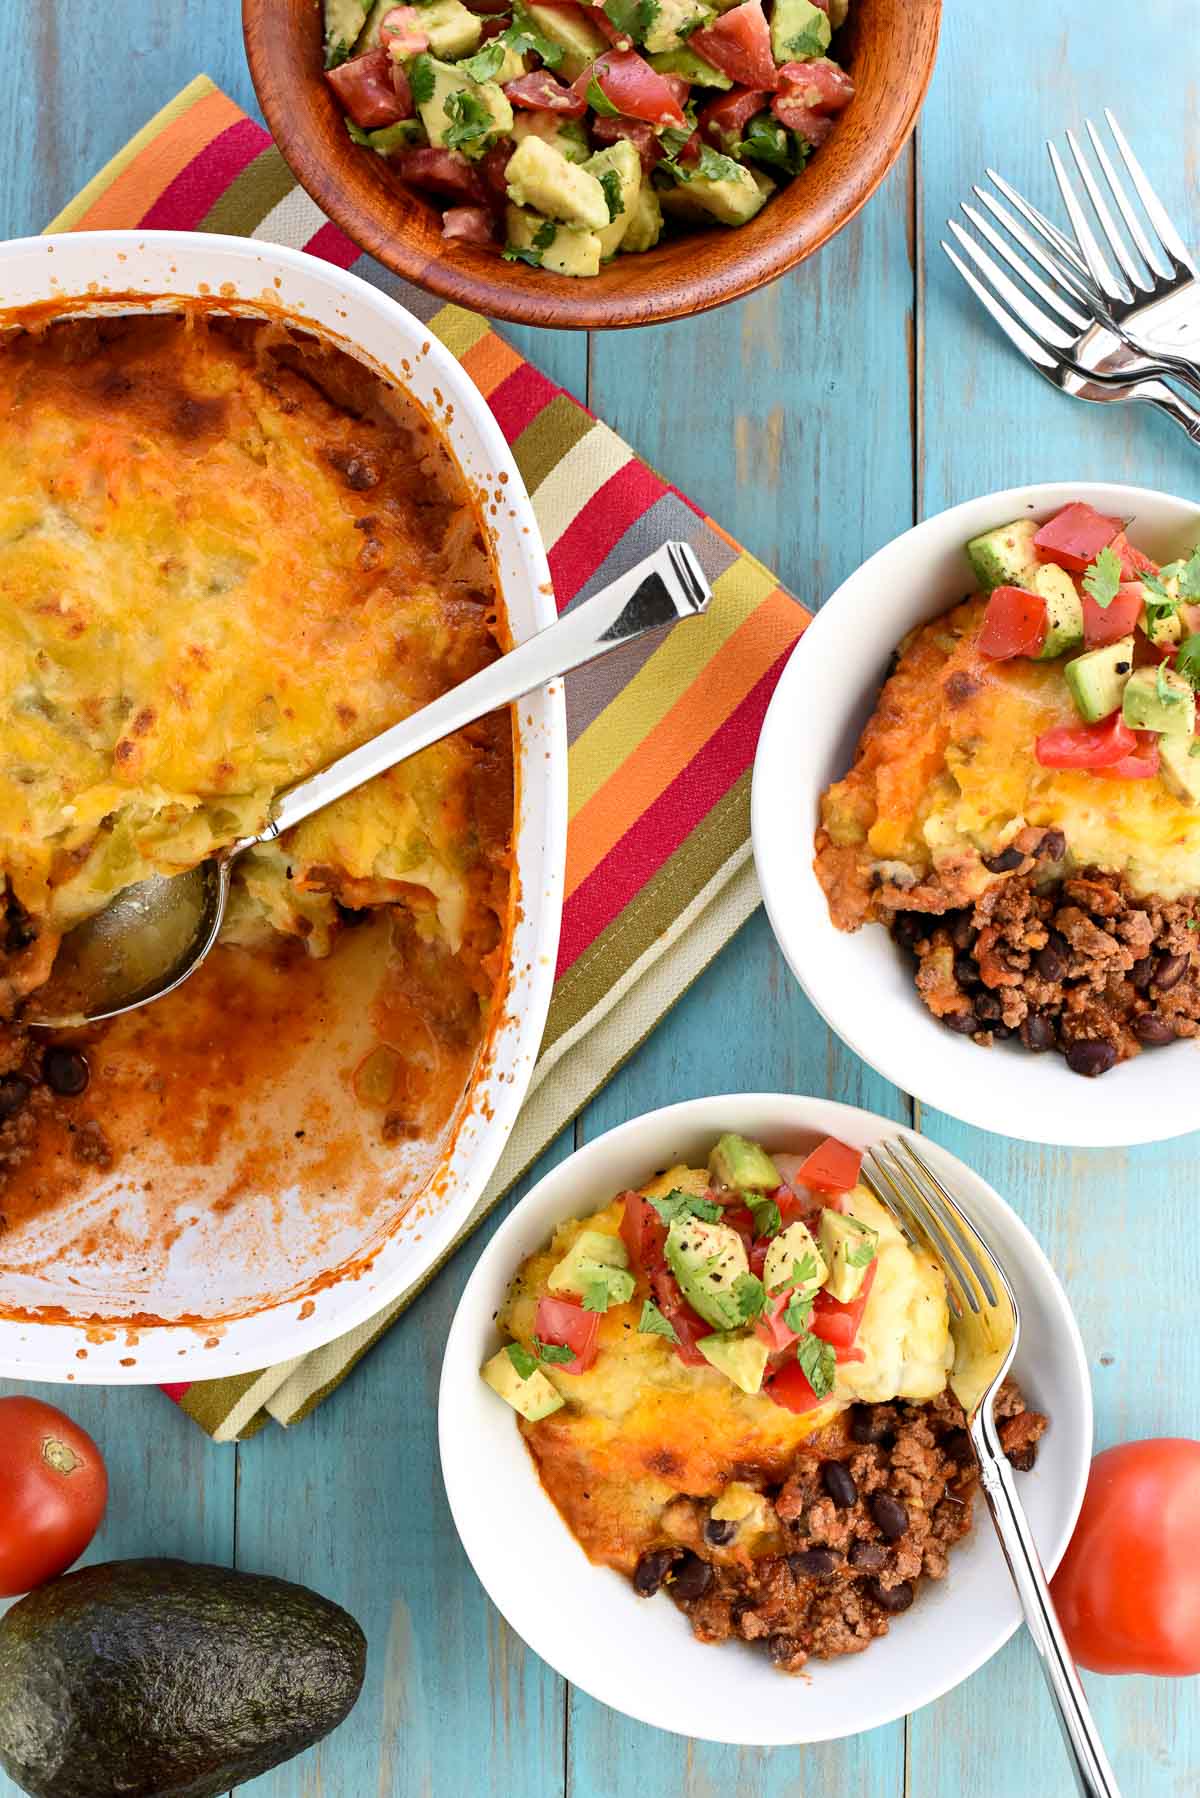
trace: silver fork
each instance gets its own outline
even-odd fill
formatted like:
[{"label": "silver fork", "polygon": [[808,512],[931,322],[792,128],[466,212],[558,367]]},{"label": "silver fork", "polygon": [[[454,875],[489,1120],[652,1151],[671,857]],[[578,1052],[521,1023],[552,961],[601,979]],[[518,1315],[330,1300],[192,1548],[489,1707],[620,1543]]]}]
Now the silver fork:
[{"label": "silver fork", "polygon": [[[1160,375],[1169,371],[1165,362],[1126,352],[1130,359],[1124,362],[1116,335],[1093,325],[1090,332],[1071,334],[1018,290],[993,260],[952,220],[949,228],[986,280],[980,278],[944,239],[941,246],[954,267],[1009,340],[1040,374],[1065,393],[1092,403],[1138,401],[1154,406],[1183,428],[1195,444],[1200,445],[1200,412],[1174,391]],[[972,209],[964,208],[974,224],[981,222]],[[1009,250],[1004,258],[1013,267],[1017,259]]]},{"label": "silver fork", "polygon": [[1082,1798],[1119,1798],[1118,1789],[1060,1626],[1037,1549],[998,1432],[993,1404],[998,1390],[1012,1365],[1020,1337],[1020,1314],[1015,1292],[993,1252],[910,1139],[898,1136],[866,1152],[862,1178],[911,1240],[931,1251],[947,1277],[955,1357],[949,1384],[966,1412],[969,1437],[979,1464],[981,1485],[1038,1654]]}]

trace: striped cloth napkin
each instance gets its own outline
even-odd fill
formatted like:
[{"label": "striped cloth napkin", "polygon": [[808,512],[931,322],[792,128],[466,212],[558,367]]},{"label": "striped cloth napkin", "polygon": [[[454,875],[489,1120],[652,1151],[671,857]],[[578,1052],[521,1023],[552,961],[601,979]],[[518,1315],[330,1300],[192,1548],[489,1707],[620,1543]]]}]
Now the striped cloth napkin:
[{"label": "striped cloth napkin", "polygon": [[[715,603],[689,630],[619,651],[567,681],[570,814],[565,907],[555,989],[541,1053],[524,1108],[490,1185],[450,1251],[463,1240],[645,1037],[751,913],[759,899],[750,852],[750,774],[759,729],[774,685],[809,616],[766,569],[636,456],[612,431],[520,357],[483,319],[388,276],[316,209],[264,131],[207,79],[200,76],[159,113],[47,228],[56,231],[144,226],[239,234],[296,247],[360,273],[395,294],[458,358],[484,394],[515,454],[546,542],[559,611],[608,582],[671,536],[691,541],[715,590]],[[370,1323],[328,1346],[259,1373],[169,1388],[170,1394],[215,1439],[241,1439],[271,1419],[295,1423],[332,1390],[434,1273],[436,1268]]]}]

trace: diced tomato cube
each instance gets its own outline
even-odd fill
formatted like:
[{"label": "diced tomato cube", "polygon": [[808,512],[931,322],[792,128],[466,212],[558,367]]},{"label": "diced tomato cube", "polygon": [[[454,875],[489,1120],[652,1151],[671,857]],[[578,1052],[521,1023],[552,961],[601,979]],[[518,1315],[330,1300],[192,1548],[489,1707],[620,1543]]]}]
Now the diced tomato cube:
[{"label": "diced tomato cube", "polygon": [[713,1327],[698,1315],[683,1297],[674,1275],[664,1265],[651,1272],[650,1280],[655,1301],[666,1319],[670,1322],[677,1335],[676,1353],[685,1364],[697,1366],[707,1365],[705,1358],[695,1346],[698,1341],[713,1333]]},{"label": "diced tomato cube", "polygon": [[1118,710],[1107,718],[1096,723],[1057,727],[1037,737],[1035,748],[1036,759],[1042,766],[1061,769],[1110,769],[1137,750],[1137,735],[1124,722]]},{"label": "diced tomato cube", "polygon": [[1081,573],[1093,562],[1101,549],[1111,544],[1122,529],[1120,520],[1102,515],[1085,502],[1072,502],[1039,529],[1034,538],[1035,547],[1041,560],[1052,562],[1072,572]]},{"label": "diced tomato cube", "polygon": [[572,1352],[573,1360],[554,1364],[560,1372],[573,1375],[584,1373],[592,1366],[596,1358],[600,1313],[585,1310],[577,1301],[544,1296],[539,1299],[535,1315],[535,1334],[542,1342],[569,1348]]},{"label": "diced tomato cube", "polygon": [[744,0],[743,4],[723,13],[710,25],[691,34],[688,39],[688,47],[743,87],[773,92],[779,85],[779,76],[771,50],[770,31],[760,0]]},{"label": "diced tomato cube", "polygon": [[806,105],[815,113],[830,115],[844,110],[854,96],[856,86],[848,73],[837,64],[827,58],[803,62],[787,62],[778,69],[780,86],[783,90]]},{"label": "diced tomato cube", "polygon": [[448,240],[489,244],[495,242],[495,219],[491,210],[483,206],[462,206],[447,208],[442,217],[442,236]]},{"label": "diced tomato cube", "polygon": [[1084,621],[1085,644],[1089,648],[1110,644],[1130,634],[1138,623],[1145,595],[1140,582],[1122,584],[1109,607],[1102,608],[1086,590],[1081,590]]},{"label": "diced tomato cube", "polygon": [[394,8],[384,17],[379,26],[379,41],[394,60],[412,57],[428,49],[429,39],[423,25],[420,11],[414,5],[402,5]]},{"label": "diced tomato cube", "polygon": [[1104,778],[1117,779],[1144,779],[1157,777],[1160,769],[1159,739],[1154,732],[1140,731],[1136,733],[1137,745],[1135,750],[1110,766],[1098,768],[1096,772]]},{"label": "diced tomato cube", "polygon": [[581,117],[588,109],[586,98],[561,82],[550,71],[544,69],[522,75],[505,84],[503,91],[514,106],[527,109],[545,111],[573,118]]},{"label": "diced tomato cube", "polygon": [[841,1193],[851,1191],[859,1180],[863,1152],[832,1138],[827,1138],[803,1162],[795,1178],[802,1185],[818,1192]]},{"label": "diced tomato cube", "polygon": [[601,144],[614,142],[624,139],[630,141],[638,152],[644,173],[649,173],[666,154],[651,124],[645,121],[619,117],[598,116],[592,119],[590,129],[593,140]]},{"label": "diced tomato cube", "polygon": [[1121,560],[1121,577],[1123,581],[1134,581],[1139,572],[1158,573],[1159,565],[1130,543],[1125,532],[1121,530],[1109,546]]},{"label": "diced tomato cube", "polygon": [[821,1403],[797,1360],[787,1360],[766,1385],[765,1390],[774,1401],[793,1413],[802,1414],[815,1408]]},{"label": "diced tomato cube", "polygon": [[634,1270],[648,1276],[664,1264],[667,1228],[656,1210],[640,1192],[629,1190],[623,1194],[623,1213],[620,1232]]},{"label": "diced tomato cube", "polygon": [[326,78],[344,111],[361,129],[375,129],[411,116],[411,104],[408,112],[393,83],[393,63],[387,51],[380,48],[326,71]]},{"label": "diced tomato cube", "polygon": [[605,52],[586,68],[573,85],[573,93],[587,103],[588,88],[594,80],[610,104],[623,116],[644,120],[653,125],[668,125],[682,129],[686,124],[679,97],[678,78],[661,75],[642,57],[634,51],[609,50]]},{"label": "diced tomato cube", "polygon": [[853,1347],[876,1276],[878,1256],[867,1267],[858,1295],[852,1301],[842,1302],[837,1300],[824,1288],[815,1295],[812,1318],[809,1327],[812,1334],[831,1344],[841,1361]]},{"label": "diced tomato cube", "polygon": [[1033,657],[1039,653],[1045,640],[1047,621],[1045,602],[1039,595],[1015,586],[1003,585],[995,588],[989,597],[978,639],[979,652],[990,659],[1007,659],[1018,656]]},{"label": "diced tomato cube", "polygon": [[755,1324],[755,1331],[759,1338],[766,1343],[771,1353],[777,1353],[787,1348],[798,1339],[798,1333],[790,1328],[784,1320],[784,1314],[792,1300],[793,1288],[789,1288],[785,1291],[768,1300],[768,1305]]},{"label": "diced tomato cube", "polygon": [[735,88],[702,108],[698,116],[698,128],[703,139],[723,153],[727,153],[733,144],[740,142],[751,119],[764,109],[770,100],[770,93],[760,89]]},{"label": "diced tomato cube", "polygon": [[443,197],[481,204],[486,202],[486,191],[476,170],[460,152],[436,147],[408,148],[392,159],[402,178],[410,184]]}]

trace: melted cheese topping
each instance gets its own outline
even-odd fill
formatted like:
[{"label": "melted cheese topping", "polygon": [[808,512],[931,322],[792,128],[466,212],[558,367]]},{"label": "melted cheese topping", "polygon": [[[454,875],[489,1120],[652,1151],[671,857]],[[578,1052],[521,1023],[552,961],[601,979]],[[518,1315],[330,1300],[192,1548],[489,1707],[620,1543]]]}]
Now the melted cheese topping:
[{"label": "melted cheese topping", "polygon": [[[840,1365],[832,1398],[814,1410],[797,1416],[761,1393],[747,1395],[714,1368],[686,1366],[666,1339],[636,1330],[646,1292],[644,1281],[630,1303],[612,1307],[600,1317],[597,1359],[584,1375],[566,1375],[551,1364],[542,1369],[568,1404],[536,1424],[521,1424],[547,1491],[591,1557],[629,1570],[646,1544],[660,1534],[663,1511],[678,1495],[717,1497],[748,1468],[768,1481],[783,1479],[799,1444],[837,1426],[837,1418],[855,1399],[930,1398],[944,1388],[951,1354],[944,1280],[933,1261],[913,1253],[891,1219],[861,1186],[848,1200],[849,1211],[880,1232],[879,1265],[858,1335],[865,1361]],[[500,1321],[516,1340],[531,1347],[536,1309],[551,1271],[584,1228],[618,1235],[624,1206],[620,1198],[592,1216],[562,1223],[548,1247],[528,1259],[518,1273]],[[672,1167],[641,1190],[651,1197],[677,1188],[703,1194],[710,1182],[705,1170]]]},{"label": "melted cheese topping", "polygon": [[[176,872],[265,823],[274,794],[426,703],[495,656],[496,587],[474,508],[446,449],[418,408],[346,357],[275,327],[191,317],[71,323],[17,336],[0,353],[0,677],[7,702],[0,723],[0,883],[50,935],[101,908],[118,889],[155,871]],[[474,932],[481,905],[504,909],[499,861],[511,812],[511,769],[493,734],[462,732],[333,806],[248,862],[231,929],[244,937],[257,919],[329,948],[337,898],[354,907],[401,899],[455,951]]]},{"label": "melted cheese topping", "polygon": [[1200,889],[1200,812],[1172,793],[1161,779],[1112,780],[1090,772],[1045,769],[1035,760],[1035,739],[1047,729],[1081,722],[1062,673],[1063,660],[1040,662],[1019,658],[995,663],[980,655],[975,643],[986,602],[978,597],[912,634],[864,732],[852,771],[823,796],[818,868],[837,923],[846,928],[869,914],[874,877],[896,878],[888,863],[900,863],[923,878],[934,871],[957,904],[977,896],[992,880],[978,858],[1008,842],[1024,825],[1062,828],[1074,862],[1125,875],[1134,891],[1173,897]]}]

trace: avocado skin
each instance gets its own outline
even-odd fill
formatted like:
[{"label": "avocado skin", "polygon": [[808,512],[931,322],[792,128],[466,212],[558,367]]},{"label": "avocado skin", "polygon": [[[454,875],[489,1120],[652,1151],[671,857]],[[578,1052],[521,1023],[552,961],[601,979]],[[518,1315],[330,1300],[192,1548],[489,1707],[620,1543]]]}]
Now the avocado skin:
[{"label": "avocado skin", "polygon": [[358,1698],[365,1673],[366,1640],[357,1622],[339,1606],[300,1586],[267,1576],[167,1559],[117,1561],[81,1569],[27,1595],[0,1620],[0,1766],[33,1798],[216,1798],[310,1747],[341,1723]]}]

